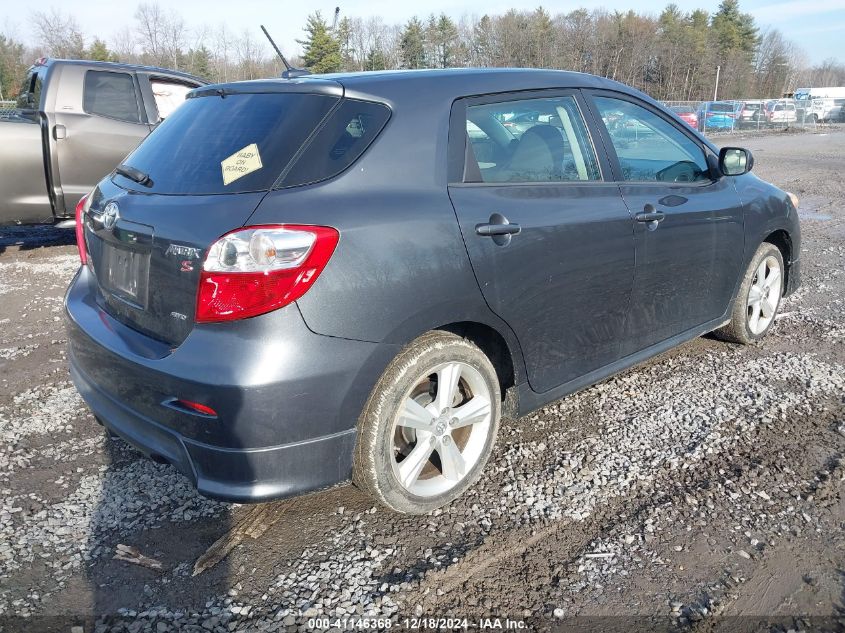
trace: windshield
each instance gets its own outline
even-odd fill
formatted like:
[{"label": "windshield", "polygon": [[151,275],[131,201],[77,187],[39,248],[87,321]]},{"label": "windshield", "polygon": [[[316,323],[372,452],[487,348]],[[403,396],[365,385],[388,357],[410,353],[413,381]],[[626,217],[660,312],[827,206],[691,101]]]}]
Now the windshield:
[{"label": "windshield", "polygon": [[123,187],[146,193],[179,194],[213,194],[264,191],[270,189],[283,170],[306,140],[338,101],[336,97],[312,94],[290,93],[262,93],[190,98],[155,129],[150,135],[123,163],[148,176],[153,184],[145,186],[120,175],[115,175],[115,181]]}]

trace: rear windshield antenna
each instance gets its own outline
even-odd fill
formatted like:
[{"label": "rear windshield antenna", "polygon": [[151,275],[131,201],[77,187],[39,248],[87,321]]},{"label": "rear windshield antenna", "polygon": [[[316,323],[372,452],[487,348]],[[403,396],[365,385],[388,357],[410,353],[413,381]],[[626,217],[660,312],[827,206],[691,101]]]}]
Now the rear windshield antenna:
[{"label": "rear windshield antenna", "polygon": [[283,55],[265,27],[261,24],[260,27],[281,60],[286,69],[282,74],[282,77],[288,79],[308,75],[311,73],[304,69],[295,68],[291,66]]}]

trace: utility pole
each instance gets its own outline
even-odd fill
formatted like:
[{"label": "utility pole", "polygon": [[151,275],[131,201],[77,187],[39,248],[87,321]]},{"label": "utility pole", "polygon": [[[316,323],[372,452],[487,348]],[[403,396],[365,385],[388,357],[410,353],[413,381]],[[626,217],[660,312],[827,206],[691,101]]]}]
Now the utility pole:
[{"label": "utility pole", "polygon": [[716,74],[715,85],[713,101],[717,101],[719,83],[720,73],[720,65],[717,65],[717,70]]}]

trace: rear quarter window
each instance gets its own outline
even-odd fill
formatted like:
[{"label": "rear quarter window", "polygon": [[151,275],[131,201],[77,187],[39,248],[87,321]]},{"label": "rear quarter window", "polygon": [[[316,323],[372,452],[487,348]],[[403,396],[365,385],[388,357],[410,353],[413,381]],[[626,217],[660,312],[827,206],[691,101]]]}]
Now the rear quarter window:
[{"label": "rear quarter window", "polygon": [[346,99],[341,104],[329,120],[320,130],[283,178],[282,187],[288,187],[313,183],[330,178],[342,172],[357,160],[378,135],[389,119],[391,111],[385,104]]}]

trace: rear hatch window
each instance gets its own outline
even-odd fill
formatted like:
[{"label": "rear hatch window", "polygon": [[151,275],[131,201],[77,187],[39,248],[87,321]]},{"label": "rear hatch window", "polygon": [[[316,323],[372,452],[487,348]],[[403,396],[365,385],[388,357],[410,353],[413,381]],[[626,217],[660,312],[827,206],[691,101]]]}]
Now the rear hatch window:
[{"label": "rear hatch window", "polygon": [[144,186],[117,174],[114,182],[125,188],[145,193],[197,195],[254,192],[269,190],[301,146],[338,102],[338,97],[316,94],[288,93],[262,93],[258,94],[230,94],[190,98],[158,127],[123,163],[148,175],[152,186]]},{"label": "rear hatch window", "polygon": [[158,127],[123,163],[148,175],[152,185],[143,186],[121,175],[114,176],[116,184],[127,189],[145,193],[192,195],[207,195],[266,191],[274,186],[288,187],[312,183],[335,176],[352,164],[374,140],[389,119],[390,109],[384,104],[317,94],[291,93],[259,93],[215,95],[190,98]]},{"label": "rear hatch window", "polygon": [[[328,179],[350,166],[379,134],[391,114],[384,104],[348,99],[333,95],[279,92],[194,96],[181,105],[123,163],[148,175],[153,184],[147,187],[121,174],[100,183],[92,197],[84,232],[89,265],[96,283],[98,302],[111,316],[136,331],[172,345],[179,345],[192,330],[203,259],[210,245],[222,235],[245,224],[271,186],[290,187]],[[108,228],[103,219],[110,204],[112,223]]]}]

